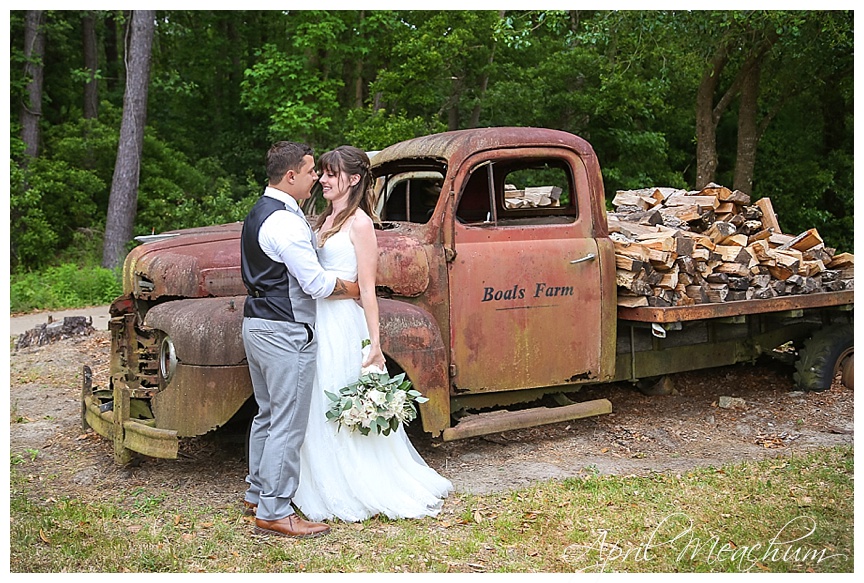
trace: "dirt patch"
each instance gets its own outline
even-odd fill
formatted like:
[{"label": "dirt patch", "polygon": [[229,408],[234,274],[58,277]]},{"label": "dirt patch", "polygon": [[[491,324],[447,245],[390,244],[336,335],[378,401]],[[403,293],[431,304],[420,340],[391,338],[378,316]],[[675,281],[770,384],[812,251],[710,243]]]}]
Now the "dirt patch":
[{"label": "dirt patch", "polygon": [[[799,453],[812,449],[853,443],[853,392],[836,381],[830,390],[819,393],[794,392],[790,369],[773,366],[741,366],[674,375],[675,395],[645,397],[626,382],[589,389],[570,396],[579,400],[607,397],[613,404],[613,414],[446,443],[413,433],[412,441],[429,464],[452,481],[458,492],[482,494],[525,486],[543,480],[593,474],[646,475],[652,472],[681,473],[698,466],[710,466]],[[28,476],[35,497],[97,500],[110,493],[137,487],[178,492],[178,500],[194,499],[213,506],[236,506],[245,489],[243,434],[237,430],[220,430],[206,436],[182,440],[179,460],[146,459],[136,466],[118,467],[113,463],[111,443],[81,426],[80,411],[81,366],[87,363],[94,371],[94,384],[106,386],[110,341],[108,332],[98,331],[86,337],[71,338],[48,345],[10,351],[10,448],[13,461],[19,456],[21,472]],[[721,396],[738,398],[739,408],[720,408]]]}]

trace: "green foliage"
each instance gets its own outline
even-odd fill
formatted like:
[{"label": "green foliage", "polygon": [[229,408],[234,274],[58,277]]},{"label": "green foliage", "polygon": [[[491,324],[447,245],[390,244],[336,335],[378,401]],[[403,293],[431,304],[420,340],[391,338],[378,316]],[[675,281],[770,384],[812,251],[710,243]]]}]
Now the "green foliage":
[{"label": "green foliage", "polygon": [[[670,170],[668,155],[669,146],[663,134],[659,132],[641,132],[613,129],[606,133],[604,141],[609,147],[602,151],[604,156],[601,160],[607,196],[614,196],[615,191],[643,188],[647,186],[666,186],[684,188],[688,186],[683,176]],[[608,163],[605,156],[609,156]]]},{"label": "green foliage", "polygon": [[383,109],[376,110],[368,109],[354,109],[349,112],[346,119],[346,127],[351,128],[346,131],[346,142],[368,151],[379,150],[396,143],[419,136],[446,131],[445,125],[433,119],[429,119],[418,116],[409,119],[405,112],[389,113]]},{"label": "green foliage", "polygon": [[[318,153],[346,142],[373,151],[410,137],[469,126],[538,126],[570,131],[590,141],[601,163],[608,196],[618,189],[652,186],[693,186],[695,177],[695,95],[716,48],[725,44],[733,47],[714,99],[718,102],[747,57],[765,41],[773,43],[763,64],[758,112],[765,129],[758,147],[752,197],[770,196],[787,232],[816,227],[830,245],[849,251],[853,248],[854,124],[854,13],[850,11],[486,10],[204,11],[160,10],[154,45],[135,234],[241,219],[262,188],[264,153],[274,139],[309,141]],[[100,101],[99,120],[82,120],[82,11],[47,11],[41,153],[26,169],[21,163],[20,127],[11,124],[10,232],[12,265],[19,270],[36,269],[62,261],[88,263],[103,228],[113,174],[123,101],[123,11],[94,12],[100,49],[97,76]],[[717,130],[719,165],[715,181],[730,186],[737,153],[737,100],[733,94]],[[29,81],[23,76],[23,11],[10,12],[10,102],[18,105]]]},{"label": "green foliage", "polygon": [[435,116],[440,121],[449,120],[448,127],[454,129],[451,124],[457,117],[461,127],[466,127],[468,120],[464,112],[469,112],[482,101],[483,76],[493,73],[490,59],[494,52],[495,40],[494,33],[499,20],[498,11],[409,11],[402,14],[399,27],[393,30],[395,41],[389,62],[380,70],[370,88],[373,93],[381,92],[383,106],[393,111],[404,111],[409,118],[417,116]]},{"label": "green foliage", "polygon": [[82,307],[109,303],[123,293],[118,274],[111,270],[96,266],[84,268],[72,263],[65,263],[58,266],[47,268],[39,272],[11,273],[10,306],[12,312],[27,312],[36,309],[54,309]]},{"label": "green foliage", "polygon": [[241,85],[243,90],[242,101],[252,112],[265,113],[269,118],[269,133],[273,141],[283,136],[294,136],[300,140],[312,143],[327,130],[338,109],[337,93],[343,82],[338,79],[327,79],[319,72],[307,69],[303,56],[287,53],[271,43],[256,52],[257,63],[245,71],[245,77]]},{"label": "green foliage", "polygon": [[138,212],[135,228],[136,235],[239,221],[246,215],[262,188],[240,187],[220,170],[214,157],[202,159],[193,164],[181,153],[174,150],[166,143],[154,138],[146,138],[139,191]]},{"label": "green foliage", "polygon": [[10,220],[12,263],[36,266],[49,262],[58,248],[64,247],[74,229],[88,224],[97,211],[93,199],[104,187],[103,183],[89,171],[72,167],[61,161],[55,161],[45,158],[39,158],[32,161],[26,170],[17,169],[13,172],[10,199]]},{"label": "green foliage", "polygon": [[[791,102],[787,113],[780,115],[760,143],[760,155],[754,186],[759,198],[770,197],[783,232],[797,234],[811,228],[817,228],[827,246],[854,253],[854,162],[850,148],[843,146],[844,142],[851,144],[854,139],[851,118],[845,122],[834,118],[835,112],[820,110],[814,96],[803,95]],[[835,137],[835,144],[824,140],[827,126],[836,126],[830,131]]]}]

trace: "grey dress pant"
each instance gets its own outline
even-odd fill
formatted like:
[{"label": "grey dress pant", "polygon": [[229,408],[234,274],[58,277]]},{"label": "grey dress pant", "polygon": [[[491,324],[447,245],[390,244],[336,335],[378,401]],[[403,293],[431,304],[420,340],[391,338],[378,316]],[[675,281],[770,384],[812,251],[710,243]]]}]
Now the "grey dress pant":
[{"label": "grey dress pant", "polygon": [[243,318],[242,335],[255,397],[259,410],[252,422],[249,447],[249,473],[246,479],[249,485],[245,497],[246,501],[258,505],[257,518],[264,520],[277,520],[294,513],[291,502],[298,486],[300,467],[299,453],[305,437],[314,378],[317,343],[311,327],[301,323],[274,321],[256,318]]}]

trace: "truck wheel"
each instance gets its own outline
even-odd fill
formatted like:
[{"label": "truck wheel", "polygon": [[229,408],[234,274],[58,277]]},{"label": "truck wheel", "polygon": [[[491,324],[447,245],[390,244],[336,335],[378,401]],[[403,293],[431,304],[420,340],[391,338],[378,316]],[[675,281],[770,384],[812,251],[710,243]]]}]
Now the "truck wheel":
[{"label": "truck wheel", "polygon": [[[804,343],[795,366],[796,370],[793,377],[797,387],[806,391],[823,391],[829,389],[838,371],[847,367],[851,370],[851,364],[847,365],[846,361],[852,359],[854,342],[853,329],[852,325],[840,325],[817,331]],[[851,386],[851,374],[849,374],[850,382]]]},{"label": "truck wheel", "polygon": [[843,365],[841,366],[842,384],[850,390],[854,388],[854,362],[853,355],[851,352],[848,357],[844,361]]}]

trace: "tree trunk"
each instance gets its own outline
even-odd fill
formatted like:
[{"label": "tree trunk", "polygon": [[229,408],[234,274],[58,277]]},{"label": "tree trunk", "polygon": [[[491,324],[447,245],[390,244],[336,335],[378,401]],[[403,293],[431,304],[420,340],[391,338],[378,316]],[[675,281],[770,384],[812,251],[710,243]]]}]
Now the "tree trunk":
[{"label": "tree trunk", "polygon": [[25,159],[23,163],[26,165],[29,159],[37,157],[39,152],[40,132],[40,123],[42,112],[42,101],[45,41],[43,26],[44,22],[44,12],[35,11],[26,11],[25,20],[24,53],[26,62],[25,67],[25,77],[29,78],[26,88],[26,95],[23,99],[20,108],[21,136],[25,146]]},{"label": "tree trunk", "polygon": [[[472,111],[469,123],[469,128],[475,128],[479,125],[483,102],[487,90],[490,73],[494,60],[495,51],[497,44],[493,39],[486,70],[482,75],[476,103]],[[506,11],[502,10],[499,13],[499,19],[503,20]]]},{"label": "tree trunk", "polygon": [[109,94],[112,94],[118,86],[120,81],[119,64],[119,58],[117,44],[117,22],[112,12],[108,11],[104,20],[104,30],[105,74],[106,86]]},{"label": "tree trunk", "polygon": [[85,119],[96,119],[98,116],[98,83],[96,78],[96,74],[98,69],[97,42],[95,23],[95,16],[93,12],[88,12],[82,17],[83,40],[84,66],[88,73],[88,79],[85,84],[83,114]]},{"label": "tree trunk", "polygon": [[451,93],[448,101],[446,105],[448,118],[448,130],[451,131],[460,129],[459,125],[460,115],[459,104],[462,88],[462,80],[454,76],[451,80]]},{"label": "tree trunk", "polygon": [[123,111],[117,155],[107,213],[103,252],[102,266],[113,269],[121,263],[127,242],[132,238],[133,227],[137,209],[137,195],[146,116],[151,51],[155,24],[155,11],[143,11],[132,12],[130,41],[127,53],[127,69]]},{"label": "tree trunk", "polygon": [[358,59],[355,63],[354,80],[354,107],[357,109],[363,109],[364,88],[365,84],[362,75],[363,68],[364,64],[362,59]]},{"label": "tree trunk", "polygon": [[733,85],[739,84],[741,98],[739,108],[736,161],[732,187],[745,193],[752,194],[757,146],[774,113],[767,114],[759,122],[759,99],[762,64],[779,37],[775,31],[769,28],[764,34],[764,40],[754,48],[746,60]]},{"label": "tree trunk", "polygon": [[761,71],[761,63],[757,60],[744,74],[741,89],[738,117],[736,161],[733,179],[733,188],[752,195],[752,189],[756,155],[756,151],[759,139],[759,134],[757,124],[759,88]]},{"label": "tree trunk", "polygon": [[715,119],[714,97],[719,81],[720,75],[728,60],[728,52],[725,45],[719,47],[712,60],[712,68],[703,75],[698,88],[696,102],[696,136],[697,140],[696,163],[696,181],[695,188],[700,189],[714,180],[717,167],[716,136],[716,130],[719,117]]},{"label": "tree trunk", "polygon": [[[354,107],[358,109],[363,109],[364,89],[365,84],[363,78],[363,74],[364,62],[362,57],[358,57],[354,65]],[[362,27],[362,25],[365,15],[365,11],[361,10],[358,16],[358,28]]]}]

